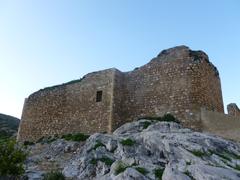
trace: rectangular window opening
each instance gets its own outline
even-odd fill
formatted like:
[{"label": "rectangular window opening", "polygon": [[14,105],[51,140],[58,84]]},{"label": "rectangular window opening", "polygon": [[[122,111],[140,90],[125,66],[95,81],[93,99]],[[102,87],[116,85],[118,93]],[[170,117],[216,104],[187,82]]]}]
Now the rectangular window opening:
[{"label": "rectangular window opening", "polygon": [[96,98],[96,102],[101,102],[102,100],[102,91],[97,91]]}]

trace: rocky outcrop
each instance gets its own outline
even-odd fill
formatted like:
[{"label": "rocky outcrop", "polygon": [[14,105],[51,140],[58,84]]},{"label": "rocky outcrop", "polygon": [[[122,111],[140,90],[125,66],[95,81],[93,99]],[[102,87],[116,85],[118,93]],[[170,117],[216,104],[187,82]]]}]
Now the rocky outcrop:
[{"label": "rocky outcrop", "polygon": [[[125,124],[119,128],[112,134],[102,134],[98,133],[94,134],[88,138],[85,144],[81,143],[70,142],[60,139],[49,144],[41,145],[38,144],[30,147],[30,152],[36,152],[30,156],[26,164],[27,171],[27,175],[32,179],[37,176],[41,179],[42,174],[52,169],[46,168],[41,168],[39,164],[45,163],[54,162],[56,166],[64,175],[70,179],[78,179],[119,180],[123,179],[128,180],[141,179],[145,180],[153,179],[174,180],[189,180],[193,179],[200,180],[213,180],[228,179],[235,180],[240,179],[240,144],[235,142],[226,140],[216,136],[197,132],[184,128],[179,124],[172,122],[162,122],[150,120],[141,120],[134,122]],[[39,147],[43,148],[39,151]]]}]

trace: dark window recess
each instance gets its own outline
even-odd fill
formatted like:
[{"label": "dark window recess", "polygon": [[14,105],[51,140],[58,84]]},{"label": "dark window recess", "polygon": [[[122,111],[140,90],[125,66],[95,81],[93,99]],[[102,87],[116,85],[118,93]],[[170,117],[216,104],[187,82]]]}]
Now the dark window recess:
[{"label": "dark window recess", "polygon": [[96,102],[101,102],[102,100],[102,91],[97,91],[96,98]]}]

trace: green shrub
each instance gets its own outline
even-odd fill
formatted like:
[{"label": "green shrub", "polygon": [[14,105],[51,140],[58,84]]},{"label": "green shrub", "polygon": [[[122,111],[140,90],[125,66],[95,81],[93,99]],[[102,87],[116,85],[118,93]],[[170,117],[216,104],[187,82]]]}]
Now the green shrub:
[{"label": "green shrub", "polygon": [[44,180],[65,180],[65,176],[60,172],[50,172],[44,175]]},{"label": "green shrub", "polygon": [[39,138],[36,142],[36,143],[40,143],[43,142],[44,138],[45,137],[43,137]]},{"label": "green shrub", "polygon": [[123,145],[126,146],[133,146],[136,142],[133,140],[128,138],[126,139],[125,139],[119,142]]},{"label": "green shrub", "polygon": [[29,141],[24,141],[23,145],[24,144],[26,146],[30,145],[34,145],[36,143]]},{"label": "green shrub", "polygon": [[195,179],[191,174],[189,171],[187,171],[183,173],[188,176],[189,177],[191,178],[189,179],[195,180]]},{"label": "green shrub", "polygon": [[211,152],[219,156],[224,159],[229,160],[227,161],[231,161],[231,157],[233,159],[240,159],[240,155],[235,154],[231,152],[224,150],[226,151],[224,151],[220,153],[221,152],[217,152],[211,151]]},{"label": "green shrub", "polygon": [[181,123],[171,114],[166,114],[162,117],[162,121],[172,122]]},{"label": "green shrub", "polygon": [[240,165],[237,165],[233,168],[235,169],[239,171],[240,171]]},{"label": "green shrub", "polygon": [[114,174],[117,175],[125,171],[129,166],[121,162],[119,162],[116,167]]},{"label": "green shrub", "polygon": [[155,177],[156,179],[161,180],[162,178],[162,174],[163,176],[164,169],[158,168],[154,170]]},{"label": "green shrub", "polygon": [[62,138],[69,141],[86,141],[84,140],[88,139],[89,135],[86,135],[82,133],[77,133],[75,134],[71,134],[63,135]]},{"label": "green shrub", "polygon": [[0,176],[16,176],[21,175],[24,173],[24,169],[23,164],[27,156],[27,154],[21,149],[23,148],[16,144],[16,141],[12,140],[10,140],[0,144]]},{"label": "green shrub", "polygon": [[208,154],[198,150],[194,150],[189,152],[191,152],[191,153],[198,157],[208,156]]},{"label": "green shrub", "polygon": [[148,121],[144,121],[142,122],[143,126],[143,129],[149,128],[147,127],[151,125],[151,122]]},{"label": "green shrub", "polygon": [[97,164],[98,159],[97,161],[97,159],[93,159],[89,162],[94,165]]},{"label": "green shrub", "polygon": [[231,158],[227,155],[223,153],[224,154],[216,153],[215,152],[216,155],[226,160],[231,161]]},{"label": "green shrub", "polygon": [[140,118],[139,117],[139,121],[141,119],[153,120],[157,121],[161,121],[172,122],[179,123],[181,122],[177,119],[171,114],[165,114],[165,115],[161,117],[157,116],[147,116]]},{"label": "green shrub", "polygon": [[162,117],[156,116],[146,116],[138,118],[138,120],[144,119],[151,120],[156,120],[161,121],[162,119]]},{"label": "green shrub", "polygon": [[98,147],[104,146],[104,144],[99,141],[97,141],[94,147],[92,148],[96,150]]},{"label": "green shrub", "polygon": [[139,172],[144,175],[146,175],[148,172],[145,168],[141,167],[136,167],[135,169]]},{"label": "green shrub", "polygon": [[98,159],[103,162],[107,165],[111,166],[113,163],[115,161],[107,157],[103,157]]},{"label": "green shrub", "polygon": [[103,162],[107,165],[111,166],[113,164],[114,160],[110,159],[110,158],[105,156],[105,157],[100,158],[96,159],[93,159],[89,162],[94,165],[98,163],[96,162],[99,161]]}]

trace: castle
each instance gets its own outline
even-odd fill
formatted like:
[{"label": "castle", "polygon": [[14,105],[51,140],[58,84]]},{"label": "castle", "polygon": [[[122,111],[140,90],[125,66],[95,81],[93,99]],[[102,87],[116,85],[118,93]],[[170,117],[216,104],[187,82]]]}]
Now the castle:
[{"label": "castle", "polygon": [[229,114],[224,114],[221,86],[218,70],[209,60],[208,56],[203,51],[193,51],[185,46],[178,46],[162,51],[160,54],[145,65],[125,73],[113,68],[88,74],[81,79],[69,82],[64,84],[46,88],[38,91],[29,96],[25,101],[18,136],[18,141],[35,141],[44,136],[58,135],[70,133],[80,132],[89,134],[97,132],[106,132],[110,133],[123,124],[147,116],[161,116],[169,112],[179,119],[184,126],[198,130],[210,132],[231,139],[240,140],[240,111],[235,104],[230,104],[228,107]]}]

